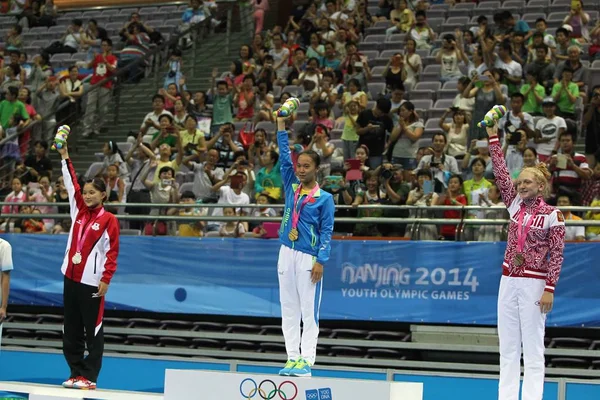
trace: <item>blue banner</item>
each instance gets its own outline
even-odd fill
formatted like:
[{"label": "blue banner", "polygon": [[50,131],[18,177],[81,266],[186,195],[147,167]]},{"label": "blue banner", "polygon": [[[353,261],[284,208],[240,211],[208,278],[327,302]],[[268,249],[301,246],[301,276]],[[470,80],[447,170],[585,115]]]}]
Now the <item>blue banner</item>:
[{"label": "blue banner", "polygon": [[[333,241],[330,261],[325,268],[321,319],[335,319],[495,325],[496,321],[497,295],[505,243],[460,242],[368,241]],[[107,308],[112,309],[179,313],[236,315],[266,317],[280,317],[279,293],[276,268],[279,244],[276,240],[246,239],[196,239],[172,237],[137,237],[123,236],[121,240],[118,268],[107,296]],[[21,235],[1,236],[12,244],[15,269],[12,274],[10,304],[61,306],[63,279],[60,270],[67,239],[66,235]],[[554,309],[547,320],[549,326],[600,326],[600,293],[595,285],[599,280],[600,243],[566,244],[565,261],[556,292]]]}]

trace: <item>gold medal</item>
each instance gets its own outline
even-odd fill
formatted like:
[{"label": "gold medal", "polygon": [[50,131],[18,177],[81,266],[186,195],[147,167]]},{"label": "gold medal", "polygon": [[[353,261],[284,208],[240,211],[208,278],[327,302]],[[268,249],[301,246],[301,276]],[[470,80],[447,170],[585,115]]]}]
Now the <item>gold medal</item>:
[{"label": "gold medal", "polygon": [[81,253],[80,252],[76,252],[72,258],[72,260],[73,264],[77,265],[81,263],[82,259]]},{"label": "gold medal", "polygon": [[524,261],[524,257],[522,253],[516,253],[513,259],[513,264],[516,266],[520,266],[522,265]]},{"label": "gold medal", "polygon": [[295,241],[298,239],[299,235],[297,228],[292,228],[290,231],[288,236],[291,241]]}]

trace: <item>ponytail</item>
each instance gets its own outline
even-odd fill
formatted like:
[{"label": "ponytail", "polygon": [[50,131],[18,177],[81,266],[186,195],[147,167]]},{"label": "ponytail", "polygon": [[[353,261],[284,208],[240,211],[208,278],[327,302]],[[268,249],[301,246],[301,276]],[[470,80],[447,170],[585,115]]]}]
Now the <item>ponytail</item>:
[{"label": "ponytail", "polygon": [[551,190],[549,182],[551,175],[545,163],[541,162],[536,165],[537,166],[524,168],[521,172],[527,172],[531,173],[534,177],[537,183],[544,186],[541,194],[544,198],[548,198],[550,196]]}]

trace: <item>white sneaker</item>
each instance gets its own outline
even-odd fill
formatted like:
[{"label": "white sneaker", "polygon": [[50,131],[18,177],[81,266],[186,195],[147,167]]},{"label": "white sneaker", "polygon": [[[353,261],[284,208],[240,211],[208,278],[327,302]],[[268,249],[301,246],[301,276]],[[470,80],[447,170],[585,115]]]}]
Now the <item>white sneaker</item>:
[{"label": "white sneaker", "polygon": [[75,382],[73,386],[73,388],[77,389],[86,390],[95,390],[96,388],[96,383],[92,382],[89,380],[83,377],[79,377]]},{"label": "white sneaker", "polygon": [[73,388],[74,386],[75,381],[76,383],[76,378],[69,378],[69,379],[63,382],[62,385],[65,388]]}]

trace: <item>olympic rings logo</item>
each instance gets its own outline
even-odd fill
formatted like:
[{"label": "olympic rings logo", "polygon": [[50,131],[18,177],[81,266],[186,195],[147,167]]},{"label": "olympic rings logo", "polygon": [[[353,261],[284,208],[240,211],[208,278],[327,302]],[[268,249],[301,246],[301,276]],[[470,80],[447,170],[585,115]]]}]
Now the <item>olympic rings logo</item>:
[{"label": "olympic rings logo", "polygon": [[[298,387],[291,381],[284,381],[278,386],[274,381],[267,379],[264,380],[258,384],[251,378],[246,378],[241,381],[239,388],[242,398],[248,400],[256,397],[265,400],[271,400],[275,399],[275,396],[279,396],[279,400],[295,400],[298,394]],[[293,389],[293,395],[290,393]],[[288,391],[284,391],[285,387]]]}]

